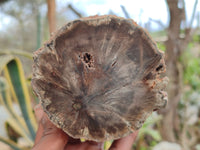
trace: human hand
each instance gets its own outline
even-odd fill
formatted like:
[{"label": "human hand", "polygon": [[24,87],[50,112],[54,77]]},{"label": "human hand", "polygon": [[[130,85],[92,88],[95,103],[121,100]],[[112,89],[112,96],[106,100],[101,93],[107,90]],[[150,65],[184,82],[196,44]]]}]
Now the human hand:
[{"label": "human hand", "polygon": [[[82,142],[78,139],[74,139],[70,137],[60,129],[51,123],[47,116],[44,112],[40,105],[35,106],[35,113],[38,123],[39,123],[37,132],[36,134],[35,143],[32,149],[33,150],[82,150],[102,150],[103,148],[104,143],[90,141]],[[138,133],[138,131],[136,131],[128,136],[114,141],[111,146],[109,150],[130,150],[135,140]]]}]

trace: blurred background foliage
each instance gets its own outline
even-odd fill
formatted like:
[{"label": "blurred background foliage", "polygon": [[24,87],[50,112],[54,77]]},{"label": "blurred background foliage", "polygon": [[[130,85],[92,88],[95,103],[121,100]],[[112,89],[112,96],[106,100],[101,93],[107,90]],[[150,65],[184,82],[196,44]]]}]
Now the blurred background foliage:
[{"label": "blurred background foliage", "polygon": [[[1,127],[0,132],[0,149],[14,149],[18,150],[25,149],[31,149],[35,135],[37,124],[33,112],[33,108],[38,102],[37,98],[32,94],[32,90],[30,86],[32,58],[32,53],[48,40],[51,34],[57,29],[67,22],[71,20],[90,15],[112,14],[133,19],[140,25],[149,31],[159,48],[166,53],[167,74],[170,79],[168,93],[170,98],[168,106],[165,110],[153,113],[144,124],[133,147],[134,150],[161,150],[165,148],[176,150],[200,150],[200,55],[200,4],[195,0],[189,2],[192,6],[191,13],[187,8],[188,0],[162,0],[165,4],[166,10],[169,17],[164,20],[156,19],[149,15],[149,19],[145,19],[144,14],[147,8],[143,3],[142,8],[137,15],[131,15],[135,10],[128,9],[128,5],[135,5],[137,8],[138,1],[134,1],[126,0],[123,2],[109,0],[105,1],[94,0],[90,1],[51,0],[0,0],[0,95],[0,123]],[[115,10],[109,6],[107,12],[100,12],[100,8],[103,7],[105,2],[119,4]],[[151,8],[154,9],[154,5],[159,2],[156,0],[143,0],[143,2],[152,4]],[[105,150],[110,146],[111,142],[105,143]],[[155,8],[155,12],[161,15],[159,8]],[[11,147],[6,147],[3,143],[7,144]],[[91,11],[88,11],[88,6]]]}]

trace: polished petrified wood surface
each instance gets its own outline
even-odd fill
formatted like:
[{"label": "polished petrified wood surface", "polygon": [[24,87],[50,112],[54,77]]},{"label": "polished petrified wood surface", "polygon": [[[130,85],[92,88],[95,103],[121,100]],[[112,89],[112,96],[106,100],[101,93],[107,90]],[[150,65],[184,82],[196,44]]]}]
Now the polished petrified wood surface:
[{"label": "polished petrified wood surface", "polygon": [[114,16],[94,16],[73,21],[68,23],[55,33],[52,37],[42,48],[35,52],[34,56],[33,75],[32,84],[34,91],[41,101],[44,110],[52,122],[58,127],[74,138],[84,138],[88,140],[101,141],[120,138],[129,134],[140,128],[146,119],[152,112],[165,106],[167,101],[167,95],[164,91],[167,81],[166,77],[160,77],[160,73],[165,71],[164,55],[157,47],[148,34],[132,20],[121,18]]}]

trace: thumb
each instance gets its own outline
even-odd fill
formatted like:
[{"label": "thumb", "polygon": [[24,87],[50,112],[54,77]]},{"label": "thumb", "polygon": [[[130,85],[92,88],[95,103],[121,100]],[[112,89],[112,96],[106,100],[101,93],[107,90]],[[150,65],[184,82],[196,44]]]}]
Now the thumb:
[{"label": "thumb", "polygon": [[[36,137],[36,139],[38,134],[40,135],[39,139],[37,139],[37,141],[32,149],[33,150],[47,150],[45,149],[52,150],[63,150],[68,141],[68,136],[62,130],[57,128],[56,126],[52,124],[45,113],[43,113],[41,120],[39,122],[39,126]],[[37,118],[37,111],[36,113],[35,112]],[[39,111],[41,111],[40,109]]]}]

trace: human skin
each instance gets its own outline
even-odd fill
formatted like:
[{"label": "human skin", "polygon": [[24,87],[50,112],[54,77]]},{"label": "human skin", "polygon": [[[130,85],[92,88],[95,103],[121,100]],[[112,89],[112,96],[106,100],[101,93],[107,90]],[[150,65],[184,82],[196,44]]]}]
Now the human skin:
[{"label": "human skin", "polygon": [[[40,104],[35,107],[35,113],[38,123],[38,129],[36,134],[35,143],[32,149],[33,150],[82,150],[99,150],[103,149],[103,145],[104,143],[90,141],[82,142],[78,139],[74,139],[70,137],[60,129],[51,123],[47,116],[44,112]],[[138,133],[138,131],[137,131],[125,137],[114,141],[109,149],[110,150],[130,150],[135,140]]]}]

